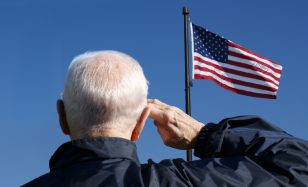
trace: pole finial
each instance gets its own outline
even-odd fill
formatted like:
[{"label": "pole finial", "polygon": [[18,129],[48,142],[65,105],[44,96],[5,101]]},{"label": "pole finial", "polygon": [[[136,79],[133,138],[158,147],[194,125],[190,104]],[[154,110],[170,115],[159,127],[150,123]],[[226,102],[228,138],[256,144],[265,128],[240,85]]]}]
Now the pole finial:
[{"label": "pole finial", "polygon": [[189,14],[188,7],[183,7],[183,13],[181,14],[186,15],[184,14]]}]

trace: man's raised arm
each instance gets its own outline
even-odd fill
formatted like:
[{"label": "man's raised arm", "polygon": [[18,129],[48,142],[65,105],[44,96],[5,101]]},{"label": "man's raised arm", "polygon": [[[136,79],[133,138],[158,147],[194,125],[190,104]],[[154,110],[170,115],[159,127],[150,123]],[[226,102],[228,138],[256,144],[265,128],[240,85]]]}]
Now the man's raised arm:
[{"label": "man's raised arm", "polygon": [[[154,123],[157,127],[158,131],[166,145],[178,149],[195,149],[194,155],[202,159],[186,163],[183,159],[170,159],[164,160],[157,165],[150,161],[148,165],[148,171],[151,171],[153,167],[158,168],[160,175],[157,175],[158,181],[167,181],[163,176],[167,176],[171,175],[178,176],[168,180],[168,183],[178,186],[265,186],[273,187],[276,186],[308,186],[308,142],[292,136],[258,116],[242,116],[231,118],[226,118],[217,124],[209,123],[205,126],[193,119],[178,108],[169,106],[157,100],[147,100],[151,108],[150,117],[154,119]],[[168,168],[159,167],[162,165]],[[147,176],[152,176],[151,172]]]}]

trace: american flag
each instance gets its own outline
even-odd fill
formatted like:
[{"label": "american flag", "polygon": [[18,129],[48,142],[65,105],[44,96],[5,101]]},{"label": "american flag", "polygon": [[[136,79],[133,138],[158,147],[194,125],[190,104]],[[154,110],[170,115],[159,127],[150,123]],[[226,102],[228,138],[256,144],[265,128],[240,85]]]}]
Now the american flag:
[{"label": "american flag", "polygon": [[212,80],[220,86],[230,91],[240,94],[255,97],[272,99],[276,99],[276,95],[282,70],[282,66],[268,59],[254,53],[226,39],[203,28],[191,23],[193,63],[193,79],[203,79]]}]

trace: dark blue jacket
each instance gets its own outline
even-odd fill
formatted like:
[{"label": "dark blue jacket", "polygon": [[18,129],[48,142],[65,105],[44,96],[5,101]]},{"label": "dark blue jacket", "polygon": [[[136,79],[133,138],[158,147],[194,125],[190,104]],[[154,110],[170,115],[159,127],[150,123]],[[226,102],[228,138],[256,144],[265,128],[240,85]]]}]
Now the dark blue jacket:
[{"label": "dark blue jacket", "polygon": [[42,186],[46,187],[53,186],[77,187],[86,186],[91,187],[102,186],[106,187],[121,186],[151,186],[170,186],[174,187],[189,186],[233,186],[237,187],[256,186],[268,187],[283,186],[308,186],[308,142],[294,137],[259,117],[251,116],[246,116],[226,119],[217,124],[210,123],[205,126],[199,134],[194,154],[202,160],[187,162],[182,159],[169,159],[156,163],[150,159],[147,164],[140,164],[136,151],[136,145],[131,141],[119,138],[96,138],[75,140],[61,145],[50,160],[50,172],[28,183],[23,187]]}]

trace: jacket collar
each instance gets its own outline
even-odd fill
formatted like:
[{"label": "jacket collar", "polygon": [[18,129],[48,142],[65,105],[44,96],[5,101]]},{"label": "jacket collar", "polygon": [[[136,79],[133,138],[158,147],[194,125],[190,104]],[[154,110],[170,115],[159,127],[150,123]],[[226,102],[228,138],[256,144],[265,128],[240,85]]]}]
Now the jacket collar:
[{"label": "jacket collar", "polygon": [[129,159],[139,163],[139,160],[137,155],[136,146],[134,142],[125,139],[119,138],[101,137],[103,138],[97,138],[81,139],[68,142],[61,145],[54,154],[51,158],[49,162],[49,166],[51,171],[58,169],[65,166],[83,162],[99,160],[116,158]]}]

